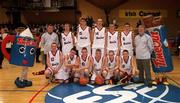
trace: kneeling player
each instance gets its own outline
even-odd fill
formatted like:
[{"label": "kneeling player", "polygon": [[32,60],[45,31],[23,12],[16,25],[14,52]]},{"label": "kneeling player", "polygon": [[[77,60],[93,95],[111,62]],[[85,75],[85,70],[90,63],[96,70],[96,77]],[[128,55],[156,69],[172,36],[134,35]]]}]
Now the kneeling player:
[{"label": "kneeling player", "polygon": [[75,75],[75,78],[79,78],[77,77],[81,78],[80,77],[88,79],[89,82],[89,78],[92,70],[92,57],[89,55],[88,54],[87,48],[84,47],[84,49],[83,47],[81,52],[80,59],[80,64],[79,75]]},{"label": "kneeling player", "polygon": [[101,76],[101,73],[104,67],[103,68],[104,64],[104,57],[102,56],[101,49],[96,49],[95,56],[94,58],[93,56],[93,60],[92,67],[93,71],[92,74],[93,72],[91,79],[91,84],[94,84],[95,82],[95,80],[97,76]]},{"label": "kneeling player", "polygon": [[120,62],[121,60],[120,66],[121,64],[120,68],[120,72],[121,78],[120,82],[123,83],[128,83],[132,77],[136,74],[137,70],[135,69],[134,60],[133,62],[133,57],[131,56],[129,56],[129,54],[128,50],[123,50],[123,51],[122,55],[120,59],[121,59]]},{"label": "kneeling player", "polygon": [[57,48],[57,44],[56,43],[52,43],[51,46],[51,51],[48,52],[47,59],[47,63],[48,67],[45,71],[45,76],[49,78],[50,81],[50,83],[55,75],[55,79],[56,78],[59,71],[62,65],[62,61],[63,61],[62,57],[63,59],[62,54]]},{"label": "kneeling player", "polygon": [[110,82],[110,79],[118,81],[119,79],[120,81],[120,76],[119,71],[120,73],[119,66],[119,57],[115,55],[114,51],[112,51],[110,50],[107,57],[105,59],[105,66],[106,66],[104,70],[103,68],[102,75],[105,79],[105,84],[112,84],[112,82]]},{"label": "kneeling player", "polygon": [[[72,78],[75,83],[77,80],[78,79],[73,77],[78,73],[79,68],[79,64],[80,60],[77,54],[78,53],[75,47],[73,47],[70,51],[70,53],[65,56],[65,64],[66,72],[69,73],[69,77],[71,80]],[[68,82],[67,80],[66,82]]]}]

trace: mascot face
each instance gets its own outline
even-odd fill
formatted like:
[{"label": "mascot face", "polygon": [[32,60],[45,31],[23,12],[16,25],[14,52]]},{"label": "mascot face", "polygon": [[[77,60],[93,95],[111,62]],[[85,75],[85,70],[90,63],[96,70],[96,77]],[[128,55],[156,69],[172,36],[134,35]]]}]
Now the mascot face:
[{"label": "mascot face", "polygon": [[35,52],[36,51],[35,48],[36,44],[34,40],[35,39],[29,38],[31,37],[26,37],[16,36],[15,39],[15,41],[12,47],[11,54],[10,54],[11,56],[10,63],[13,64],[21,66],[29,66],[29,67],[33,66],[34,62]]}]

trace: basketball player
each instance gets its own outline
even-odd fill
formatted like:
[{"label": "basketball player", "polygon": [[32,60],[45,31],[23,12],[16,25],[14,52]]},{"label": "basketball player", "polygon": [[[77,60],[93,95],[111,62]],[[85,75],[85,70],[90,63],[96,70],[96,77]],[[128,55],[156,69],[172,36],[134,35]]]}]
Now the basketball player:
[{"label": "basketball player", "polygon": [[106,41],[105,36],[106,38],[105,34],[106,36],[106,30],[104,26],[103,28],[103,22],[101,18],[100,17],[97,21],[97,25],[92,31],[92,37],[93,41],[92,48],[92,55],[95,56],[95,53],[97,49],[100,49],[103,56],[104,54],[104,49],[106,48],[105,44],[106,45],[105,41],[106,43],[105,39]]},{"label": "basketball player", "polygon": [[107,33],[107,53],[109,53],[109,51],[113,51],[115,55],[119,55],[120,45],[120,43],[118,31],[115,31],[115,25],[113,24],[109,24],[109,29]]},{"label": "basketball player", "polygon": [[125,23],[124,26],[124,30],[125,31],[121,32],[120,39],[121,51],[121,55],[122,55],[124,50],[128,50],[130,56],[133,56],[133,48],[134,42],[133,44],[134,38],[132,31],[130,31],[130,24],[129,23]]},{"label": "basketball player", "polygon": [[53,77],[54,75],[56,79],[60,79],[56,77],[58,77],[58,73],[61,67],[63,62],[63,58],[62,54],[57,48],[57,44],[55,42],[51,44],[51,51],[48,52],[47,59],[47,63],[48,67],[45,71],[45,76],[49,78],[50,82],[52,81]]},{"label": "basketball player", "polygon": [[120,60],[121,58],[120,62],[121,61],[120,65],[121,63],[120,70],[121,79],[120,82],[123,83],[128,83],[132,76],[133,77],[136,73],[137,71],[134,64],[134,60],[132,56],[129,56],[129,54],[128,50],[123,50],[123,52],[121,57]]},{"label": "basketball player", "polygon": [[90,56],[91,52],[91,41],[90,36],[91,32],[91,28],[87,26],[85,18],[80,18],[80,22],[79,26],[77,30],[77,46],[79,54],[81,54],[82,49],[83,47],[87,48],[88,53]]},{"label": "basketball player", "polygon": [[66,23],[64,26],[64,32],[61,34],[62,38],[61,43],[62,41],[62,51],[63,55],[67,55],[67,52],[68,54],[73,47],[74,45],[74,36],[72,32],[70,30],[70,24]]},{"label": "basketball player", "polygon": [[93,72],[91,79],[91,84],[94,84],[95,83],[95,79],[97,75],[101,75],[101,73],[103,69],[105,64],[104,63],[104,58],[101,52],[101,49],[96,49],[95,56],[91,59],[93,60],[92,67],[93,71],[92,74]]},{"label": "basketball player", "polygon": [[105,79],[105,84],[109,84],[110,83],[110,79],[113,79],[116,80],[114,79],[118,80],[116,79],[120,80],[120,76],[119,71],[120,73],[119,66],[119,62],[120,64],[119,59],[120,61],[119,56],[116,56],[114,52],[115,51],[110,50],[107,57],[105,59],[105,66],[106,66],[104,70],[102,71],[102,75]]},{"label": "basketball player", "polygon": [[83,47],[81,52],[80,59],[80,74],[79,78],[80,76],[89,78],[90,75],[92,71],[92,58],[88,53],[87,48]]},{"label": "basketball player", "polygon": [[74,78],[75,76],[79,71],[78,72],[79,69],[80,59],[77,53],[78,53],[75,47],[74,47],[70,50],[69,55],[68,53],[65,57],[65,60],[64,65],[65,63],[66,72],[70,73],[69,74],[69,78],[73,78],[73,81],[76,82],[78,81],[78,78]]}]

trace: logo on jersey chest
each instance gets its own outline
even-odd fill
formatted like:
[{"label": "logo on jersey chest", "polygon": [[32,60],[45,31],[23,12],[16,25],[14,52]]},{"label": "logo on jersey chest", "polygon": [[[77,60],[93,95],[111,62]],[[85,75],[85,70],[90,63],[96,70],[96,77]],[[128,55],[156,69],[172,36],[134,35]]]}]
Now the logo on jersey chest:
[{"label": "logo on jersey chest", "polygon": [[125,68],[125,65],[123,63],[122,68]]},{"label": "logo on jersey chest", "polygon": [[54,61],[54,57],[53,58],[52,56],[51,61]]},{"label": "logo on jersey chest", "polygon": [[99,32],[94,33],[97,35],[99,35]]},{"label": "logo on jersey chest", "polygon": [[84,62],[82,62],[82,66],[85,66],[86,63]]},{"label": "logo on jersey chest", "polygon": [[111,63],[108,63],[109,68],[111,65]]},{"label": "logo on jersey chest", "polygon": [[71,64],[71,60],[68,60],[68,64]]}]

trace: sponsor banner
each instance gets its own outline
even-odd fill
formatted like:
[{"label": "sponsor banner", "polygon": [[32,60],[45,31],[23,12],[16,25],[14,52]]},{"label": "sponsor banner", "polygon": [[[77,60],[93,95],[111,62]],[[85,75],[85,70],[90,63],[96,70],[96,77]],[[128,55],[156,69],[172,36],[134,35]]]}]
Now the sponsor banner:
[{"label": "sponsor banner", "polygon": [[130,9],[128,10],[119,10],[119,17],[122,18],[140,18],[144,16],[151,15],[156,16],[160,16],[160,15],[166,18],[167,16],[167,11],[165,10],[140,10]]},{"label": "sponsor banner", "polygon": [[148,34],[151,36],[153,41],[154,47],[155,56],[156,58],[152,60],[152,63],[153,71],[156,73],[169,72],[173,70],[173,67],[171,54],[169,49],[168,46],[167,37],[166,39],[167,33],[166,35],[166,30],[165,26],[162,25],[160,26],[149,28],[147,30]]}]

